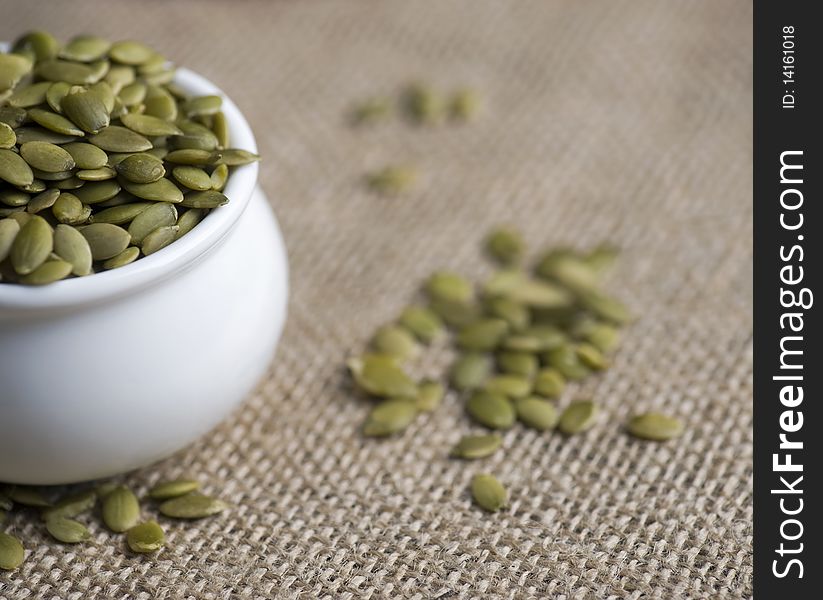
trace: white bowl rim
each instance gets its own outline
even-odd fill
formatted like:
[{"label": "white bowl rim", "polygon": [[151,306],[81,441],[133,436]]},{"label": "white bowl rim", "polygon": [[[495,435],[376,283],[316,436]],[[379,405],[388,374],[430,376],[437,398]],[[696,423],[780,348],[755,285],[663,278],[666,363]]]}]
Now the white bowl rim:
[{"label": "white bowl rim", "polygon": [[[216,245],[232,229],[248,206],[257,181],[259,167],[257,162],[233,168],[223,193],[231,200],[225,205],[213,210],[187,234],[164,249],[120,268],[96,273],[92,275],[64,280],[40,287],[0,283],[0,316],[18,312],[27,313],[33,311],[63,309],[102,302],[152,286],[194,263]],[[257,153],[257,145],[250,126],[238,107],[225,93],[207,79],[185,68],[177,68],[174,82],[196,95],[220,95],[223,100],[222,109],[229,125],[231,146]]]}]

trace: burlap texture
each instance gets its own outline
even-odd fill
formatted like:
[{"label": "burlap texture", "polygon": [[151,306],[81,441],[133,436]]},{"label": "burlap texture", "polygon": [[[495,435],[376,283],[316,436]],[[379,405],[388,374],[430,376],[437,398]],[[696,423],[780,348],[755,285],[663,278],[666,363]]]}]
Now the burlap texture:
[{"label": "burlap texture", "polygon": [[[93,544],[70,547],[53,544],[30,517],[15,517],[9,527],[31,550],[21,570],[0,574],[0,599],[209,599],[295,597],[350,598],[744,598],[752,595],[751,248],[751,5],[746,0],[642,1],[231,1],[1,1],[0,38],[9,39],[27,28],[46,28],[62,38],[85,31],[145,39],[228,90],[252,123],[264,159],[260,178],[280,220],[290,252],[292,286],[289,323],[268,376],[240,411],[196,446],[127,478],[141,490],[161,478],[193,473],[237,507],[219,518],[188,524],[168,524],[169,546],[154,558],[134,556],[96,525]],[[431,269],[448,267],[478,278],[488,271],[477,246],[489,227],[504,221],[519,226],[533,246],[613,242],[625,250],[608,284],[641,317],[627,332],[613,369],[569,392],[595,396],[609,414],[590,434],[570,439],[516,428],[505,434],[505,451],[477,464],[446,459],[448,448],[471,427],[452,395],[436,415],[419,419],[405,435],[385,442],[365,441],[357,432],[368,406],[352,394],[341,366],[347,354],[358,352],[374,327],[396,316]],[[483,119],[470,126],[419,130],[397,121],[362,131],[345,126],[344,111],[354,100],[395,90],[414,78],[448,89],[469,84],[481,91],[488,107]],[[683,439],[664,445],[635,442],[618,425],[629,413],[653,407],[677,414],[688,423]],[[418,165],[425,179],[415,193],[396,199],[379,198],[362,189],[363,172],[396,161]],[[477,470],[496,472],[511,490],[511,509],[490,517],[471,505],[466,484]],[[422,360],[420,374],[441,374],[450,354],[439,349]]]}]

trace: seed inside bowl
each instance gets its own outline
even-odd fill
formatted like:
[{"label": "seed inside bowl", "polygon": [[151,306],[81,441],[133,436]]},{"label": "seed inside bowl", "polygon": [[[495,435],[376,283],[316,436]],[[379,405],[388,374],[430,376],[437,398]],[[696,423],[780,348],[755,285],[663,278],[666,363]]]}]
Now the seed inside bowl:
[{"label": "seed inside bowl", "polygon": [[[121,267],[162,249],[187,233],[212,210],[230,201],[222,192],[232,168],[259,160],[258,156],[244,149],[228,147],[229,131],[220,95],[193,96],[174,83],[175,67],[162,55],[139,41],[110,42],[99,36],[79,35],[62,46],[47,32],[30,32],[17,39],[8,53],[0,53],[0,283],[41,285]],[[158,203],[168,208],[153,210]]]}]

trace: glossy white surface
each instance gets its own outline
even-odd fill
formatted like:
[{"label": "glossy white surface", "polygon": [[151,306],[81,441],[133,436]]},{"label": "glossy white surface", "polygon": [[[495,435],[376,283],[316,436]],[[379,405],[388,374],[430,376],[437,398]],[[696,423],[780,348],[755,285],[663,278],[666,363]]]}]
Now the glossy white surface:
[{"label": "glossy white surface", "polygon": [[[108,476],[142,466],[171,454],[212,429],[243,400],[267,368],[285,320],[287,300],[287,260],[282,238],[266,198],[256,188],[257,164],[235,169],[226,188],[230,203],[214,211],[187,236],[155,254],[117,270],[37,288],[0,284],[0,481],[37,484],[67,483]],[[250,129],[236,107],[228,100],[224,108],[232,127],[232,145],[257,150]],[[197,75],[183,71],[177,81],[197,93],[215,93],[216,89]]]}]

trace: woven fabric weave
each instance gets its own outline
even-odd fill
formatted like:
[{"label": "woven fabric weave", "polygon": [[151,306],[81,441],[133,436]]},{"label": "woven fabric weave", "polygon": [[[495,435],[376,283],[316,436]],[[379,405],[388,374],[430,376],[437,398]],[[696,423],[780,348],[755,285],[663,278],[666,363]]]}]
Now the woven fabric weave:
[{"label": "woven fabric weave", "polygon": [[[159,479],[192,473],[236,507],[221,517],[168,527],[168,547],[154,557],[135,556],[97,525],[93,544],[65,547],[50,541],[34,518],[18,514],[7,526],[30,550],[20,570],[0,574],[0,598],[12,600],[371,598],[737,599],[752,596],[752,197],[751,4],[745,0],[578,0],[305,1],[301,2],[174,0],[48,2],[0,0],[0,40],[32,28],[48,29],[64,40],[81,31],[144,40],[227,90],[250,119],[263,157],[261,183],[276,211],[289,248],[292,277],[289,322],[271,369],[254,394],[228,421],[190,449],[125,478],[141,492]],[[342,366],[346,357],[361,350],[370,333],[414,299],[420,280],[436,268],[449,268],[478,279],[490,272],[478,249],[485,232],[499,222],[519,226],[532,247],[613,243],[624,249],[607,285],[640,316],[628,329],[611,369],[568,392],[597,398],[609,416],[587,434],[569,439],[516,428],[504,434],[505,451],[476,464],[448,459],[450,445],[471,429],[457,397],[450,395],[435,416],[420,418],[404,435],[385,441],[364,440],[357,430],[369,406],[353,394]],[[392,93],[413,79],[447,90],[468,84],[481,91],[486,107],[483,117],[471,125],[421,129],[399,121],[356,130],[345,124],[345,110],[357,99]],[[683,439],[662,445],[634,441],[619,429],[628,414],[653,407],[675,414],[688,424]],[[417,164],[423,178],[415,192],[394,199],[375,196],[362,187],[363,173],[393,163]],[[495,472],[511,491],[511,509],[489,516],[472,505],[466,488],[478,470]],[[426,354],[417,373],[440,376],[451,358],[445,347]]]}]

